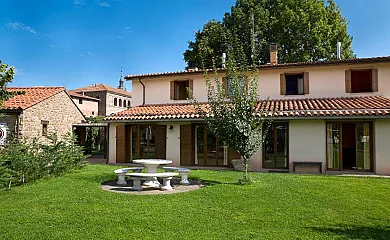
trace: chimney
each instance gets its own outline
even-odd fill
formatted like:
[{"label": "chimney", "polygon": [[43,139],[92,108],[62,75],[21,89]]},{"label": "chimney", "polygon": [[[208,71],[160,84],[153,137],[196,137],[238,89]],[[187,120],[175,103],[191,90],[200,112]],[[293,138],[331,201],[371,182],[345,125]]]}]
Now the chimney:
[{"label": "chimney", "polygon": [[226,66],[226,53],[222,53],[222,68],[225,68]]},{"label": "chimney", "polygon": [[341,59],[341,42],[337,42],[337,59]]},{"label": "chimney", "polygon": [[271,44],[270,45],[270,64],[274,65],[278,64],[278,59],[277,55],[278,51],[277,48],[277,44],[273,43]]}]

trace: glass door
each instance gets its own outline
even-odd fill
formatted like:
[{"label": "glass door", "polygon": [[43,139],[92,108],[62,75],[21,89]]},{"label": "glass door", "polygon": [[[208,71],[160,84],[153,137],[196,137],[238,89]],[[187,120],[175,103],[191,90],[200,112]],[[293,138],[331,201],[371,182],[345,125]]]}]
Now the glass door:
[{"label": "glass door", "polygon": [[341,157],[340,159],[341,153],[341,146],[340,148],[341,142],[341,125],[337,123],[335,124],[327,124],[327,163],[328,169],[340,169],[341,167],[340,162],[341,164]]},{"label": "glass door", "polygon": [[194,127],[195,131],[195,164],[202,166],[228,166],[228,149],[223,142],[220,141],[212,132],[208,131],[205,125],[197,125]]},{"label": "glass door", "polygon": [[357,123],[356,126],[356,165],[358,170],[371,170],[371,145],[370,128],[371,128],[369,123]]},{"label": "glass door", "polygon": [[132,126],[132,159],[141,159],[156,158],[155,143],[156,130],[154,126],[146,126],[142,125],[140,126]]},{"label": "glass door", "polygon": [[275,168],[275,169],[279,168],[283,169],[288,168],[288,123],[279,122],[275,122],[269,127],[263,146],[263,168]]}]

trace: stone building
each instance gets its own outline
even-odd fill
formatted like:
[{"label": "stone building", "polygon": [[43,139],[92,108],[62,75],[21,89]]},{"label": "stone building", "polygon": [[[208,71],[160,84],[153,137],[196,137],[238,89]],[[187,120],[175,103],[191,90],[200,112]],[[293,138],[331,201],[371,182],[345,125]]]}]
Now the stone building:
[{"label": "stone building", "polygon": [[8,100],[3,102],[0,111],[2,117],[0,118],[1,138],[9,140],[12,137],[17,137],[20,139],[32,139],[36,137],[41,140],[45,140],[47,135],[51,133],[56,133],[60,137],[72,131],[73,124],[77,124],[85,121],[83,114],[73,101],[66,91],[64,87],[29,87],[17,88],[11,87],[6,89],[11,92],[18,91],[23,91],[24,95],[18,95]]},{"label": "stone building", "polygon": [[68,91],[68,93],[71,97],[74,102],[82,112],[83,113],[85,117],[93,117],[98,115],[98,111],[100,100],[100,99],[95,98],[82,94],[72,91]]},{"label": "stone building", "polygon": [[106,116],[128,109],[132,104],[132,93],[127,91],[123,89],[123,84],[116,88],[103,84],[95,84],[77,89],[70,91],[73,93],[77,93],[86,96],[101,100],[99,101],[98,114],[100,116]]}]

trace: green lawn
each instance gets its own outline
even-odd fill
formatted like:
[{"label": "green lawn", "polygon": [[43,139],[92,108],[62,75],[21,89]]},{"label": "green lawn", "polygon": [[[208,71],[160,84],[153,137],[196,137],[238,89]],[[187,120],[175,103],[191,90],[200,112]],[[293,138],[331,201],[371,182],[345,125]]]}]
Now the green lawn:
[{"label": "green lawn", "polygon": [[32,184],[0,192],[0,239],[169,239],[348,239],[390,239],[390,179],[357,178],[310,175],[276,174],[252,173],[255,183],[251,186],[239,186],[234,184],[241,175],[236,172],[200,171],[191,171],[190,177],[208,181],[208,186],[196,191],[169,195],[135,195],[106,192],[99,188],[100,182],[116,178],[112,171],[119,167],[91,165],[79,171],[56,179],[42,180]]}]

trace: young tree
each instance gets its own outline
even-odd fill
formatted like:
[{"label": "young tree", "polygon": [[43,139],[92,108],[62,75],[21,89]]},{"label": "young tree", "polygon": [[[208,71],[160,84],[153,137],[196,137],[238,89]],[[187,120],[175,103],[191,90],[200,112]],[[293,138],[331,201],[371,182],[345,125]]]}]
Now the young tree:
[{"label": "young tree", "polygon": [[[279,63],[314,61],[319,60],[336,59],[336,42],[342,42],[342,58],[351,58],[355,56],[351,48],[352,38],[347,32],[348,22],[342,15],[340,10],[334,0],[314,0],[237,0],[230,12],[225,14],[222,22],[210,21],[204,25],[203,30],[196,32],[194,41],[190,41],[187,49],[184,54],[184,59],[190,67],[209,68],[213,67],[212,61],[203,61],[202,56],[210,56],[216,60],[216,66],[222,66],[221,52],[227,52],[227,38],[223,37],[227,32],[235,33],[244,48],[244,53],[249,61],[252,61],[251,54],[252,50],[250,42],[252,25],[254,22],[255,47],[259,55],[254,61],[265,65],[269,60],[268,46],[272,43],[278,44],[278,59]],[[247,13],[253,13],[254,19]]]},{"label": "young tree", "polygon": [[[250,158],[257,152],[264,141],[271,121],[269,117],[273,114],[268,100],[259,100],[258,81],[259,71],[255,64],[249,67],[245,62],[245,55],[243,46],[235,44],[234,36],[230,36],[230,46],[228,49],[224,80],[222,82],[216,69],[212,80],[209,75],[209,71],[205,70],[205,81],[207,88],[208,103],[204,104],[200,103],[193,97],[191,92],[189,95],[196,111],[205,121],[209,130],[210,130],[223,142],[227,145],[235,149],[243,158],[244,176],[239,182],[245,184],[251,182],[248,170]],[[256,57],[255,50],[253,47],[251,58]]]}]

